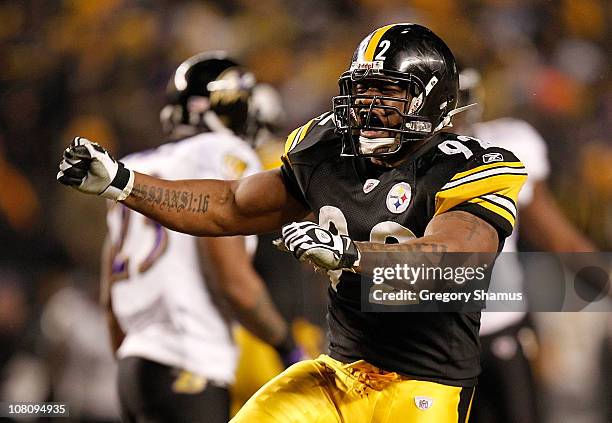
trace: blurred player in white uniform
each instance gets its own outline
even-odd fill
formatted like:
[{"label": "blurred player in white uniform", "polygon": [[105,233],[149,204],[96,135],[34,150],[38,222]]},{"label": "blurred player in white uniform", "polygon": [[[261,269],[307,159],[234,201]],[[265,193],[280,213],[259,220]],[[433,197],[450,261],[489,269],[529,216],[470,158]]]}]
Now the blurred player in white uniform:
[{"label": "blurred player in white uniform", "polygon": [[[105,301],[119,365],[119,390],[124,420],[131,422],[226,422],[229,418],[229,401],[228,386],[233,382],[237,358],[230,321],[234,318],[263,341],[275,346],[285,364],[291,364],[301,358],[286,323],[271,302],[263,282],[250,264],[257,237],[197,238],[169,230],[115,202],[110,206],[107,218],[109,232],[103,258]],[[134,169],[168,179],[197,179],[201,178],[234,179],[247,176],[260,170],[259,160],[246,139],[255,137],[257,128],[250,105],[255,78],[220,51],[195,55],[180,65],[169,83],[169,103],[161,112],[162,124],[170,142],[154,149],[130,155],[122,160]],[[192,197],[179,193],[174,193],[164,200],[169,208],[178,212],[184,208],[205,211],[208,205],[208,197]],[[162,195],[151,190],[151,196]]]},{"label": "blurred player in white uniform", "polygon": [[[462,130],[477,138],[514,152],[526,167],[529,177],[518,197],[519,212],[515,231],[505,241],[503,252],[516,252],[519,234],[538,250],[557,252],[588,252],[596,250],[590,241],[580,234],[564,216],[556,205],[546,183],[549,171],[546,143],[534,128],[525,121],[513,118],[502,118],[485,122],[479,122],[482,116],[483,90],[478,72],[474,69],[465,69],[460,74],[460,101],[462,105],[478,103],[465,113]],[[507,312],[482,312],[480,334],[482,344],[481,373],[473,404],[471,421],[479,423],[523,423],[540,422],[537,392],[529,359],[537,349],[537,341],[531,320],[526,311]],[[513,292],[522,292],[523,276],[520,263],[515,255],[507,254],[495,265],[493,281],[503,282],[504,289]]]}]

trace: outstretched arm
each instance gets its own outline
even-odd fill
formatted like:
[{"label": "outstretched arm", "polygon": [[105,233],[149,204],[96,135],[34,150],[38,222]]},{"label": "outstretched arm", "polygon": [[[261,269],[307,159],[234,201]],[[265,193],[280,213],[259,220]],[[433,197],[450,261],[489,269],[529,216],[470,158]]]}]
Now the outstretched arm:
[{"label": "outstretched arm", "polygon": [[157,221],[170,229],[198,236],[220,236],[263,233],[277,229],[289,221],[302,219],[308,212],[302,204],[288,193],[279,170],[260,173],[240,180],[229,181],[221,180],[189,180],[169,181],[134,172],[126,168],[99,145],[77,136],[64,152],[57,176],[59,182],[89,194],[96,194],[115,201],[121,201],[127,206]]},{"label": "outstretched arm", "polygon": [[288,193],[278,170],[274,170],[256,174],[246,178],[231,181],[219,180],[192,180],[168,181],[135,172],[134,187],[130,194],[123,202],[126,206],[147,216],[173,230],[199,236],[220,236],[265,233],[279,228],[289,221],[302,219],[308,211]]}]

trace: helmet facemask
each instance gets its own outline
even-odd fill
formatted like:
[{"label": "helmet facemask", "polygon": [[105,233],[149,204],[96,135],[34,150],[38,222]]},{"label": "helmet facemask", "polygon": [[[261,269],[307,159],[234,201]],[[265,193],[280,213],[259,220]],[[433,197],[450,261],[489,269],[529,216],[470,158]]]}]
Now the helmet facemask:
[{"label": "helmet facemask", "polygon": [[[384,73],[371,69],[354,69],[343,74],[339,81],[340,87],[340,95],[333,98],[333,109],[337,129],[343,136],[343,146],[341,154],[345,156],[378,157],[390,156],[398,152],[404,143],[416,141],[430,136],[433,132],[433,123],[418,114],[424,105],[423,99],[426,88],[422,81],[415,76],[389,72]],[[369,94],[371,85],[375,87],[376,95]],[[395,85],[395,90],[391,89]]]},{"label": "helmet facemask", "polygon": [[[373,31],[360,42],[352,57],[350,67],[339,79],[340,95],[332,100],[337,131],[343,138],[343,155],[356,156],[386,157],[385,161],[394,160],[390,155],[401,155],[423,141],[429,140],[440,130],[451,125],[451,119],[456,110],[458,82],[456,62],[448,46],[428,28],[412,23],[400,23],[383,26]],[[355,85],[368,80],[381,80],[401,85],[405,90],[403,98],[382,93],[376,98],[359,97],[364,93],[355,91]],[[379,120],[371,118],[375,115],[384,116],[392,111],[383,106],[395,106],[394,118],[381,129]],[[364,103],[372,107],[364,113]],[[372,138],[381,146],[374,146]],[[368,92],[364,94],[379,94],[376,92]]]}]

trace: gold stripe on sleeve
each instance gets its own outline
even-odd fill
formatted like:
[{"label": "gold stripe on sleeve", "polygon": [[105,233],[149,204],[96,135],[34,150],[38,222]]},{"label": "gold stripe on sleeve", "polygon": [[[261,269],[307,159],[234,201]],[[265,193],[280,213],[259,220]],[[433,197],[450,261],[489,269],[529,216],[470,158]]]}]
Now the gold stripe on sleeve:
[{"label": "gold stripe on sleeve", "polygon": [[285,145],[285,155],[302,141],[305,137],[310,127],[315,119],[312,119],[304,125],[295,129],[287,138]]},{"label": "gold stripe on sleeve", "polygon": [[498,162],[490,164],[483,165],[466,171],[455,174],[451,180],[452,181],[471,175],[475,173],[493,168],[502,167],[523,168],[524,164],[519,161],[514,162]]},{"label": "gold stripe on sleeve", "polygon": [[297,134],[301,128],[302,127],[298,127],[289,134],[285,143],[284,152],[285,155],[289,152],[293,145],[293,142]]},{"label": "gold stripe on sleeve", "polygon": [[477,204],[502,217],[510,223],[512,227],[514,227],[515,219],[513,215],[503,208],[483,199],[479,198],[475,198],[469,201],[469,203]]},{"label": "gold stripe on sleeve", "polygon": [[462,203],[467,202],[480,196],[488,194],[499,194],[509,198],[516,204],[519,191],[526,180],[528,176],[517,174],[499,174],[490,176],[486,178],[465,183],[452,188],[440,191],[435,195],[435,215],[445,212]]},{"label": "gold stripe on sleeve", "polygon": [[300,134],[299,137],[299,138],[295,144],[297,145],[298,144],[304,139],[307,133],[315,119],[312,119],[308,122],[302,127],[303,129]]}]

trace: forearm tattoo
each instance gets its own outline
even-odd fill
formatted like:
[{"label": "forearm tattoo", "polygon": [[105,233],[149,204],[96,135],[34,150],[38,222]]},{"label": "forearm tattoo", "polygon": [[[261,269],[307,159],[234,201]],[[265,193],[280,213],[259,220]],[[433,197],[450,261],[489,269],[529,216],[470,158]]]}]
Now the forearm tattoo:
[{"label": "forearm tattoo", "polygon": [[481,219],[471,214],[467,213],[444,213],[438,218],[443,219],[453,221],[453,220],[465,223],[466,225],[466,239],[471,241],[475,235],[481,236],[484,230],[490,231]]},{"label": "forearm tattoo", "polygon": [[162,211],[173,211],[177,212],[188,211],[195,213],[207,213],[209,202],[209,195],[202,193],[197,194],[189,191],[182,191],[169,189],[165,189],[160,187],[139,184],[135,184],[133,189],[131,195],[136,201],[143,202],[156,208]]}]

